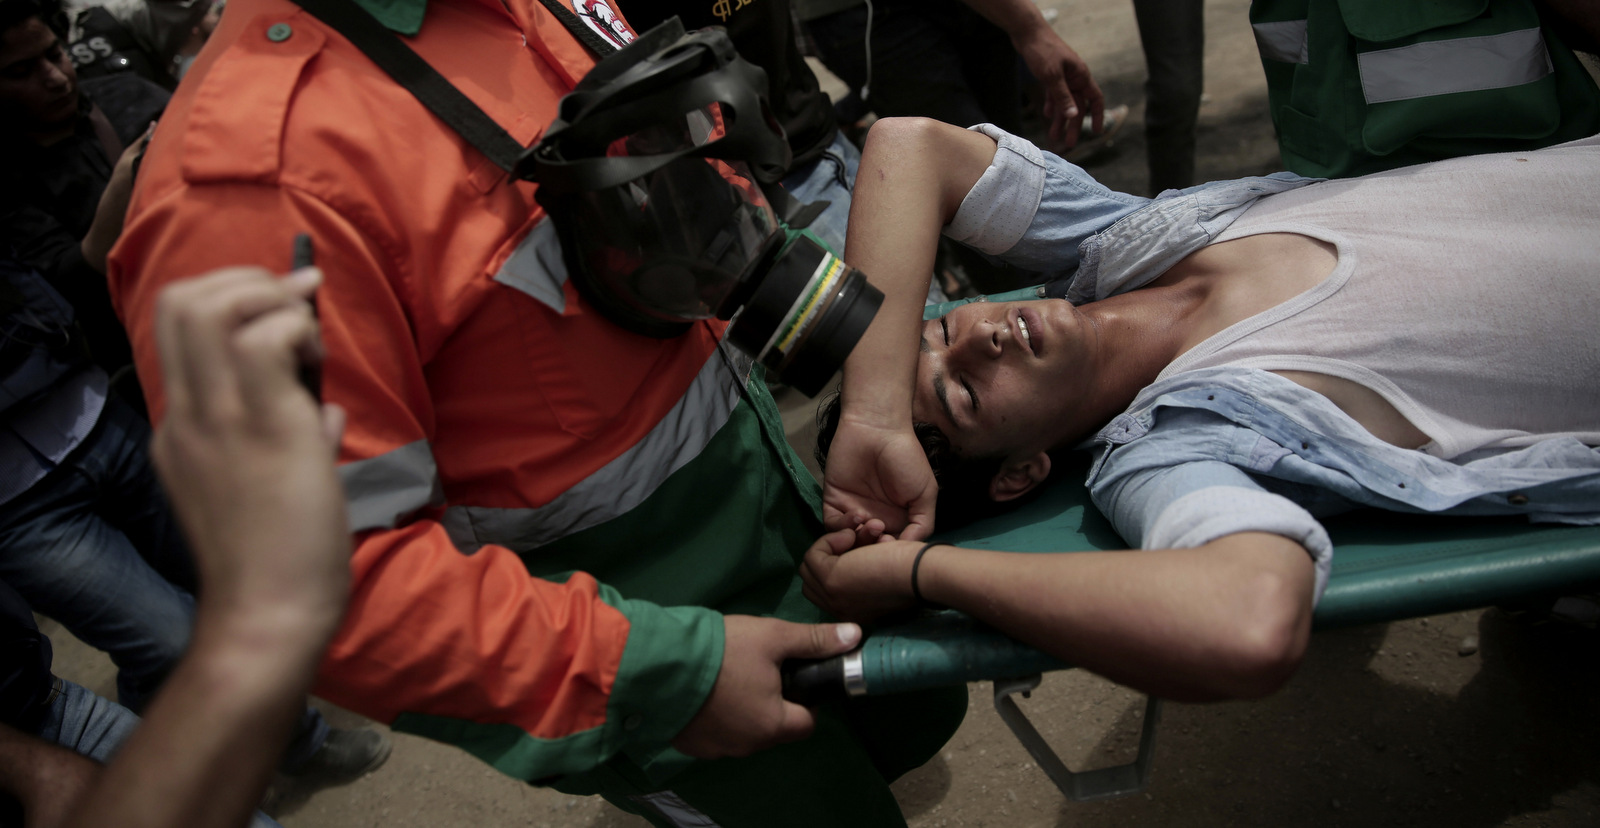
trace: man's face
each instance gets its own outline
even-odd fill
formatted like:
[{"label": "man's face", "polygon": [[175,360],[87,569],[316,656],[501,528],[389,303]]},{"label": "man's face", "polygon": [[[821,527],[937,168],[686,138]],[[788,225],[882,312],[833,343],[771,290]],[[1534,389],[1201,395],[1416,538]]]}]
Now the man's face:
[{"label": "man's face", "polygon": [[76,116],[79,96],[77,79],[69,57],[55,33],[40,18],[34,17],[13,26],[0,35],[0,103],[7,117],[21,119],[25,128],[35,129],[63,125]]},{"label": "man's face", "polygon": [[980,457],[1049,451],[1076,434],[1072,405],[1088,390],[1088,359],[1095,332],[1075,307],[1062,299],[1003,303],[972,303],[958,307],[943,318],[924,322],[913,406],[914,418],[940,427],[961,456]]}]

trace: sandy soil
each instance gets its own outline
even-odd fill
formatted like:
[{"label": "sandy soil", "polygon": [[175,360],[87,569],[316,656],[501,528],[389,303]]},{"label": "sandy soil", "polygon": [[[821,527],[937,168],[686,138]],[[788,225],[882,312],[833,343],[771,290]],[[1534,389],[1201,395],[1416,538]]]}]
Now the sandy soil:
[{"label": "sandy soil", "polygon": [[[993,713],[989,685],[972,685],[968,720],[941,755],[894,786],[911,827],[945,826],[1265,825],[1600,826],[1600,705],[1593,690],[1600,675],[1595,634],[1524,628],[1491,609],[1317,635],[1302,670],[1285,690],[1264,702],[1165,706],[1151,779],[1147,793],[1100,803],[1068,802],[1051,784]],[[597,800],[569,797],[507,779],[453,748],[398,734],[394,754],[385,768],[349,786],[307,794],[292,792],[273,809],[288,828],[547,826],[618,828],[646,824]],[[1201,110],[1199,175],[1203,181],[1277,170],[1277,151],[1265,110],[1265,91],[1242,0],[1213,0],[1207,4],[1206,100]],[[1057,15],[1053,25],[1087,58],[1111,101],[1130,103],[1135,114],[1113,154],[1092,170],[1112,187],[1142,193],[1146,186],[1141,115],[1143,62],[1128,0],[1044,1]],[[1079,671],[1051,674],[1024,707],[1071,768],[1128,762],[1136,747],[1143,702],[1137,695]],[[110,662],[49,625],[58,649],[57,671],[106,695],[115,694]],[[786,417],[802,443],[810,406],[794,404]],[[326,708],[337,727],[369,725],[349,712]]]}]

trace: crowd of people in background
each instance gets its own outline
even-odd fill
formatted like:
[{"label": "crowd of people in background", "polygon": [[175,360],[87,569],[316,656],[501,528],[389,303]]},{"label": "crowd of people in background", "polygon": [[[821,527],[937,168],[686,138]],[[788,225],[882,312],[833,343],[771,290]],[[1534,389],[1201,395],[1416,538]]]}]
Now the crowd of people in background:
[{"label": "crowd of people in background", "polygon": [[[966,707],[949,693],[903,703],[919,734],[872,704],[810,712],[776,698],[776,665],[786,657],[840,653],[861,635],[803,602],[795,570],[830,497],[769,434],[772,406],[758,376],[715,359],[720,327],[650,343],[607,328],[563,278],[529,289],[525,262],[558,260],[528,181],[510,181],[378,70],[325,23],[282,0],[125,0],[62,6],[51,0],[0,0],[0,625],[6,640],[0,690],[0,824],[237,825],[273,777],[312,787],[347,783],[383,765],[391,744],[379,729],[334,730],[306,700],[320,662],[319,694],[399,727],[460,745],[507,773],[576,793],[596,793],[659,824],[760,824],[776,808],[801,824],[896,824],[885,782],[932,756]],[[1079,161],[1117,135],[1131,110],[1106,101],[1089,67],[1031,0],[760,0],[736,5],[649,0],[349,2],[405,41],[526,145],[599,55],[568,33],[587,25],[616,47],[675,15],[690,29],[722,25],[743,57],[766,70],[766,98],[792,152],[782,184],[801,201],[830,203],[808,228],[843,255],[865,113],[996,125]],[[1258,0],[1251,11],[1286,167],[1307,176],[1338,178],[1453,156],[1551,145],[1600,132],[1600,91],[1573,53],[1600,44],[1600,20],[1568,1],[1490,0],[1495,13],[1462,21],[1340,17],[1322,0]],[[1199,0],[1132,0],[1149,75],[1143,112],[1151,194],[1193,186],[1204,48]],[[1391,42],[1445,43],[1451,31],[1549,55],[1525,76],[1468,90],[1399,71],[1375,91],[1370,56]],[[116,702],[56,676],[32,612],[52,618],[117,664]],[[848,97],[830,101],[804,59],[809,51],[849,86]],[[321,268],[291,269],[291,238],[313,236]],[[708,481],[730,481],[727,506],[689,509]],[[297,379],[305,365],[326,365],[327,406]],[[611,389],[574,366],[605,354]],[[1015,288],[1028,275],[997,269],[980,287]],[[832,784],[842,804],[813,805],[810,793]],[[759,803],[740,803],[745,778],[761,778]],[[930,302],[962,285],[934,281]],[[756,754],[741,764],[691,760]]]}]

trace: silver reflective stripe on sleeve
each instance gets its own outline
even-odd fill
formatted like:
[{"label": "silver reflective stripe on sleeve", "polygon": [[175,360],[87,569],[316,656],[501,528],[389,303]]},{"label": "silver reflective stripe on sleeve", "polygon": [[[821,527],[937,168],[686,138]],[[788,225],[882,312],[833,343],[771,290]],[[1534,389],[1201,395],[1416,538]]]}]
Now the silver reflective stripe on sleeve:
[{"label": "silver reflective stripe on sleeve", "polygon": [[443,499],[436,465],[428,441],[419,440],[374,457],[341,465],[339,469],[348,500],[348,517],[352,533],[381,528],[395,528],[407,516],[426,506],[442,504]]},{"label": "silver reflective stripe on sleeve", "polygon": [[523,553],[625,514],[648,498],[672,474],[699,455],[726,422],[737,405],[752,362],[740,352],[728,350],[736,373],[730,373],[721,356],[713,352],[676,405],[636,444],[542,507],[520,509],[461,506],[448,507],[442,522],[458,549],[469,554],[487,544],[496,544]]},{"label": "silver reflective stripe on sleeve", "polygon": [[1265,59],[1288,63],[1307,64],[1309,60],[1307,33],[1307,21],[1303,19],[1289,21],[1258,23],[1252,25],[1259,53]]},{"label": "silver reflective stripe on sleeve", "polygon": [[1496,35],[1424,42],[1397,48],[1358,54],[1358,61],[1365,100],[1370,104],[1463,92],[1510,87],[1532,82],[1553,73],[1553,65],[1538,27]]}]

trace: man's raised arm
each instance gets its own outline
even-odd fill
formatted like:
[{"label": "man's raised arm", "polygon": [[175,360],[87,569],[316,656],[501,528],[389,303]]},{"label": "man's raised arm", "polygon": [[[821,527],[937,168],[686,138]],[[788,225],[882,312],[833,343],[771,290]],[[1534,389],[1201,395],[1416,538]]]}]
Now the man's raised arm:
[{"label": "man's raised arm", "polygon": [[874,125],[863,156],[853,197],[845,258],[886,294],[883,306],[844,366],[841,418],[825,475],[824,519],[829,529],[856,528],[879,519],[888,532],[912,539],[926,537],[932,530],[936,486],[931,470],[911,427],[912,382],[915,372],[922,309],[941,229],[955,214],[965,196],[987,168],[997,148],[993,138],[926,119],[885,119]]}]

